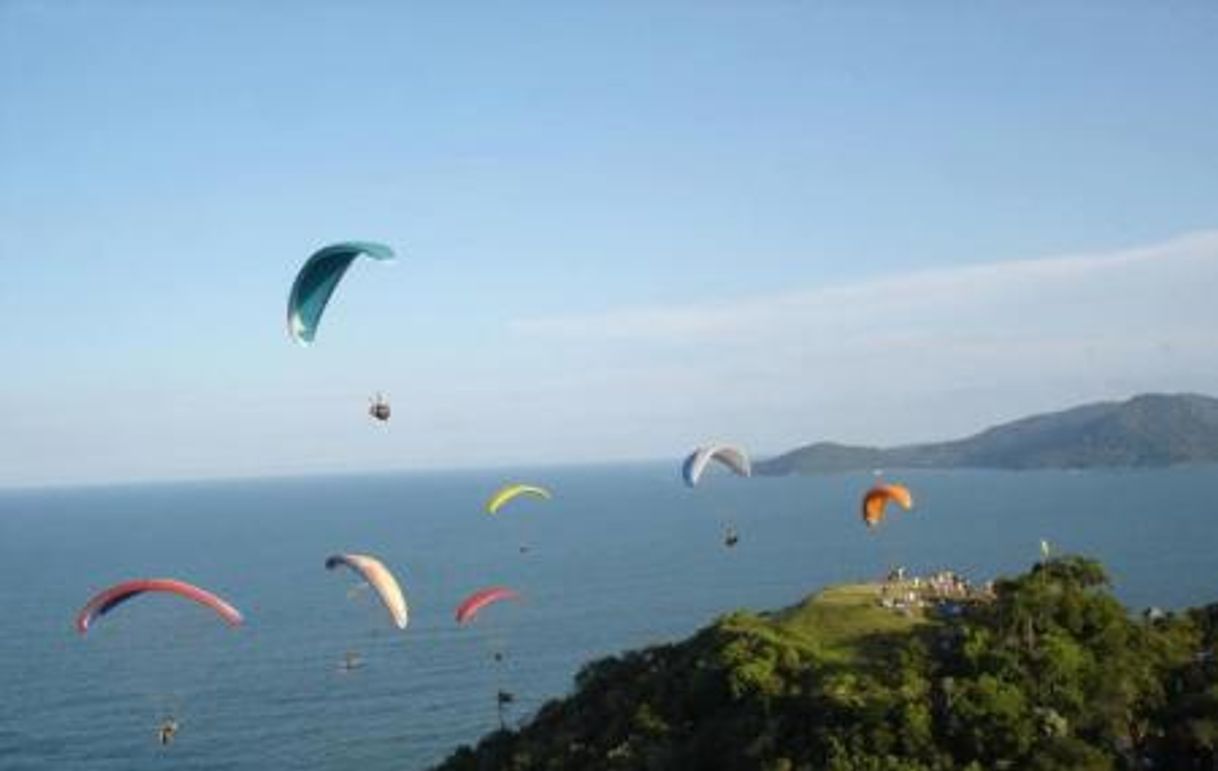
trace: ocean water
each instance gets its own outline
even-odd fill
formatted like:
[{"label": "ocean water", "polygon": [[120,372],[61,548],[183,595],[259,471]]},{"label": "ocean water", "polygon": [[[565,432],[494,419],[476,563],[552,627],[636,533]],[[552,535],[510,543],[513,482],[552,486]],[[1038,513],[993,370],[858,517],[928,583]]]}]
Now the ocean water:
[{"label": "ocean water", "polygon": [[[977,580],[1024,569],[1038,557],[1040,541],[1102,559],[1113,574],[1118,595],[1132,607],[1178,607],[1218,600],[1218,467],[1082,472],[914,472],[890,475],[913,489],[917,510],[893,515],[882,532],[870,533],[858,522],[856,501],[870,474],[741,480],[716,473],[695,490],[684,489],[673,466],[644,465],[523,472],[445,473],[0,492],[0,768],[9,770],[112,769],[422,769],[497,726],[494,695],[501,687],[517,695],[507,719],[520,722],[547,699],[567,693],[579,665],[593,657],[685,636],[730,609],[785,607],[824,584],[877,577],[892,563],[920,570],[953,568]],[[192,603],[151,595],[121,606],[81,638],[71,627],[76,611],[93,593],[116,580],[171,575],[208,587],[240,607],[248,623],[234,631]],[[350,573],[325,571],[324,557],[339,551],[367,552],[381,557],[401,578],[411,606],[410,627],[399,633]],[[488,492],[509,479],[547,483],[556,494],[553,501],[519,500],[495,518],[480,510]],[[492,583],[515,587],[523,600],[492,605],[467,628],[457,627],[452,612],[463,595]],[[155,727],[170,712],[183,726],[173,746],[156,744]],[[366,666],[346,673],[336,667],[346,650],[358,650]],[[728,522],[738,529],[742,542],[730,551],[720,541]]]}]

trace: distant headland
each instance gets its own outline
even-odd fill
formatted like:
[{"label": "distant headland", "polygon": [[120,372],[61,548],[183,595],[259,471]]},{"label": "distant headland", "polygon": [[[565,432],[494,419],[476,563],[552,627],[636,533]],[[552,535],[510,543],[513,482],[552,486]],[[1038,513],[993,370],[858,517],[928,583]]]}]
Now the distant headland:
[{"label": "distant headland", "polygon": [[1078,469],[1100,467],[1160,467],[1178,464],[1218,462],[1218,399],[1198,394],[1143,394],[1121,402],[1101,402],[1029,417],[988,428],[972,436],[958,440],[880,448],[822,442],[811,444],[754,464],[754,472],[765,475],[821,473],[890,468]]}]

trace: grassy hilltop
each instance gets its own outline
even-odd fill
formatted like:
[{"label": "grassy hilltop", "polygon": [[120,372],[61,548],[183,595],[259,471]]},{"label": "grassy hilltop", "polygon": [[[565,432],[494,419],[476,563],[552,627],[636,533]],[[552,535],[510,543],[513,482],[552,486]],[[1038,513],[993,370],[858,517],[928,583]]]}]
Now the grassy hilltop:
[{"label": "grassy hilltop", "polygon": [[884,599],[908,596],[907,586],[858,585],[829,588],[780,613],[730,613],[683,642],[653,647],[588,664],[578,675],[573,695],[547,704],[523,729],[489,734],[476,748],[462,747],[438,768],[448,771],[496,769],[976,769],[1218,768],[1218,605],[1166,616],[1132,617],[1112,596],[1100,564],[1070,556],[1037,564],[1028,574],[996,582],[992,591],[940,607]]}]

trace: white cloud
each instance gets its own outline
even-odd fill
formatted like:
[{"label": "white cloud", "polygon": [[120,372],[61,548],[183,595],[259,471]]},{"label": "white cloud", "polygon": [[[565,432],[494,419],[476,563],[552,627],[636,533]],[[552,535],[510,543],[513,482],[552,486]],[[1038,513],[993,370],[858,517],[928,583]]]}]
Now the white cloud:
[{"label": "white cloud", "polygon": [[1089,286],[1096,282],[1118,283],[1154,274],[1167,281],[1154,281],[1160,287],[1180,285],[1186,277],[1163,275],[1177,270],[1198,271],[1210,280],[1218,274],[1218,231],[1207,231],[1177,238],[1159,245],[1115,252],[991,263],[975,266],[928,270],[852,284],[800,290],[699,305],[629,308],[597,314],[527,319],[515,322],[517,332],[577,338],[586,343],[593,339],[668,341],[685,343],[774,333],[777,327],[791,327],[819,321],[857,320],[878,326],[889,326],[893,317],[916,316],[925,318],[927,310],[950,308],[953,312],[1015,299],[1010,295],[1044,292],[1078,301],[1093,301],[1097,292],[1114,288]]},{"label": "white cloud", "polygon": [[[709,433],[740,435],[769,450],[820,438],[888,442],[955,435],[1026,412],[1149,390],[1218,390],[1218,231],[1187,235],[1157,245],[1120,251],[929,270],[856,283],[674,307],[624,308],[605,313],[519,320],[513,328],[522,337],[557,348],[573,378],[567,388],[582,390],[590,424],[610,413],[639,426],[638,452],[644,452],[643,427],[655,423],[680,425],[682,435],[692,435],[702,424]],[[682,395],[677,401],[662,395],[667,388]]]}]

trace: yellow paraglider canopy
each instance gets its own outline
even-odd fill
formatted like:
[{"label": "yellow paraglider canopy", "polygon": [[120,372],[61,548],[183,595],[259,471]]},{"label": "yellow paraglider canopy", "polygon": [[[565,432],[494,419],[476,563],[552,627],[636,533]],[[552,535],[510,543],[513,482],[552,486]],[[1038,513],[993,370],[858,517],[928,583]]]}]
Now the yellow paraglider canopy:
[{"label": "yellow paraglider canopy", "polygon": [[485,507],[487,514],[495,514],[505,505],[512,500],[523,495],[527,495],[547,500],[552,498],[550,491],[543,487],[527,484],[514,484],[505,485],[496,491],[488,500]]}]

